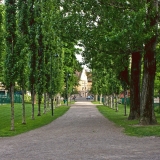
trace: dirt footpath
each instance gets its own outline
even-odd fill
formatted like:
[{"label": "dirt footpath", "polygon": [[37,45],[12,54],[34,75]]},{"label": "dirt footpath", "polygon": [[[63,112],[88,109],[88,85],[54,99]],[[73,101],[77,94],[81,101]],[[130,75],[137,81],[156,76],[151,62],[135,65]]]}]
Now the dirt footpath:
[{"label": "dirt footpath", "polygon": [[121,128],[117,127],[112,123],[105,118],[100,114],[95,106],[89,102],[76,102],[70,109],[66,114],[54,121],[50,124],[35,130],[14,137],[8,138],[0,138],[0,160],[160,160],[160,138],[156,137],[147,137],[143,138],[131,137],[124,135]]}]

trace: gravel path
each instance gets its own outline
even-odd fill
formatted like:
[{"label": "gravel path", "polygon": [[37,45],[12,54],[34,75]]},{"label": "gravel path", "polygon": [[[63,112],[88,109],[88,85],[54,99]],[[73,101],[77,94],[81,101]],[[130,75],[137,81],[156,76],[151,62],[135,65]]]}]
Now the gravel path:
[{"label": "gravel path", "polygon": [[98,111],[95,106],[89,102],[76,102],[65,115],[64,115],[51,123],[50,124],[40,128],[20,135],[8,138],[0,138],[0,160],[160,160],[160,137],[147,137],[143,138],[131,137],[124,135],[121,128],[117,127],[112,123],[102,116]]}]

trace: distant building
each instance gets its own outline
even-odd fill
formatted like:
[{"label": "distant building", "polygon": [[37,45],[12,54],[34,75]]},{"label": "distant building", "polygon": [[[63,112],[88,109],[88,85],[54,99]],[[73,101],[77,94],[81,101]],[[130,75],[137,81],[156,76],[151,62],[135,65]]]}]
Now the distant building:
[{"label": "distant building", "polygon": [[[126,98],[130,97],[130,91],[128,89],[125,94]],[[123,91],[119,94],[119,98],[124,98],[124,91]]]},{"label": "distant building", "polygon": [[79,78],[79,84],[76,88],[76,89],[81,97],[87,97],[89,94],[90,89],[91,91],[92,84],[91,73],[86,71],[83,67],[83,69],[82,72],[77,72],[76,74]]},{"label": "distant building", "polygon": [[6,95],[8,91],[5,89],[5,87],[1,81],[0,83],[0,94],[2,95]]}]

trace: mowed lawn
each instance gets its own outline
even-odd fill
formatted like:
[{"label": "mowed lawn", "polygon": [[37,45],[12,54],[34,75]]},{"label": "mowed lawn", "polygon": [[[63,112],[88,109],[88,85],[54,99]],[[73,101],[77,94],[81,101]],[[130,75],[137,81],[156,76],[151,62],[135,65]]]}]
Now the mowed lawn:
[{"label": "mowed lawn", "polygon": [[145,126],[139,125],[139,120],[128,120],[129,110],[129,105],[127,108],[127,116],[124,116],[124,105],[119,104],[118,107],[119,109],[117,113],[115,110],[116,109],[112,109],[106,106],[101,105],[96,107],[98,108],[98,109],[104,116],[105,117],[116,124],[116,125],[124,128],[124,133],[128,134],[126,135],[142,137],[143,136],[160,136],[160,114],[157,114],[156,112],[156,116],[158,124],[156,125],[149,125]]},{"label": "mowed lawn", "polygon": [[0,137],[5,137],[12,136],[26,132],[32,130],[50,123],[54,120],[61,116],[68,111],[69,107],[68,106],[64,106],[56,107],[54,110],[54,116],[51,115],[51,111],[50,108],[47,108],[47,111],[45,115],[43,112],[43,105],[41,105],[41,116],[37,116],[38,110],[38,108],[36,104],[35,107],[35,118],[33,121],[31,118],[32,105],[30,104],[25,104],[26,108],[26,124],[22,124],[22,104],[20,104],[16,103],[14,106],[15,113],[13,114],[15,115],[14,119],[15,123],[15,130],[13,131],[10,130],[11,126],[11,109],[10,104],[0,105]]}]

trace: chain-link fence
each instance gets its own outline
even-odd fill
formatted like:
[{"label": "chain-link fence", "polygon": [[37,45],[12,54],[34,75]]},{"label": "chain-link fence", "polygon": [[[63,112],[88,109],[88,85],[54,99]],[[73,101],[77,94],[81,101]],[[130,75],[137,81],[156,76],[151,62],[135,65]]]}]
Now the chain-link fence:
[{"label": "chain-link fence", "polygon": [[[3,104],[10,103],[10,95],[8,94],[0,94],[0,104]],[[22,95],[20,94],[14,94],[14,102],[17,103],[22,103]]]}]

